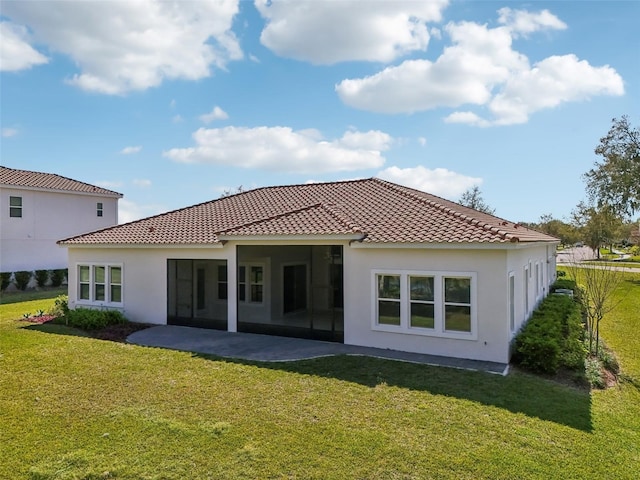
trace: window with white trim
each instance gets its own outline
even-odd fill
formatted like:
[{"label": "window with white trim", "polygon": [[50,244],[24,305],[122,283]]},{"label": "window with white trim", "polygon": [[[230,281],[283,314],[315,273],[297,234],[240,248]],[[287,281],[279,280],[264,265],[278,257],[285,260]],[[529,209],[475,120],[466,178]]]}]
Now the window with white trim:
[{"label": "window with white trim", "polygon": [[476,301],[476,274],[472,272],[457,273],[447,272],[374,271],[375,297],[373,329],[393,332],[436,336],[473,339],[477,338]]},{"label": "window with white trim", "polygon": [[96,211],[98,217],[102,217],[103,215],[103,203],[101,202],[97,202]]},{"label": "window with white trim", "polygon": [[513,332],[515,331],[515,275],[512,271],[509,274],[509,317],[510,331]]},{"label": "window with white trim", "polygon": [[122,265],[96,264],[82,264],[77,266],[78,296],[78,303],[93,303],[103,305],[113,304],[122,305]]},{"label": "window with white trim", "polygon": [[248,264],[238,266],[238,299],[240,302],[255,303],[263,303],[264,299],[264,266],[256,264]]},{"label": "window with white trim", "polygon": [[15,218],[22,218],[22,197],[16,196],[9,196],[9,216]]}]

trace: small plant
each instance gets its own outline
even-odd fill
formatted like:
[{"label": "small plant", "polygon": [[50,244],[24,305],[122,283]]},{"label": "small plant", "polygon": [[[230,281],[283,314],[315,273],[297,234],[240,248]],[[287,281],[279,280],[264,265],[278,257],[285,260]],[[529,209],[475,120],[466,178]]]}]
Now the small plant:
[{"label": "small plant", "polygon": [[14,276],[17,288],[20,290],[25,290],[31,278],[33,272],[29,271],[19,271],[14,273]]},{"label": "small plant", "polygon": [[10,272],[3,272],[1,273],[0,274],[0,282],[1,280],[0,290],[4,290],[9,286],[12,273]]},{"label": "small plant", "polygon": [[37,310],[37,311],[35,315],[37,317],[42,317],[44,314],[45,313],[44,310],[41,309]]},{"label": "small plant", "polygon": [[566,272],[562,270],[558,270],[556,273],[557,278],[564,277],[566,276]]},{"label": "small plant", "polygon": [[588,383],[594,388],[605,388],[605,382],[601,372],[603,367],[597,357],[588,356],[584,361],[585,377]]},{"label": "small plant", "polygon": [[49,271],[47,270],[36,270],[35,272],[35,276],[38,287],[44,287],[46,284],[49,278]]},{"label": "small plant", "polygon": [[29,312],[23,314],[23,319],[29,319],[31,317],[31,313]]},{"label": "small plant", "polygon": [[56,297],[54,301],[54,306],[50,309],[48,313],[53,316],[58,317],[65,317],[69,311],[68,304],[68,295],[61,295]]},{"label": "small plant", "polygon": [[65,269],[55,269],[51,271],[51,283],[53,287],[59,287],[63,282],[67,274],[67,270]]}]

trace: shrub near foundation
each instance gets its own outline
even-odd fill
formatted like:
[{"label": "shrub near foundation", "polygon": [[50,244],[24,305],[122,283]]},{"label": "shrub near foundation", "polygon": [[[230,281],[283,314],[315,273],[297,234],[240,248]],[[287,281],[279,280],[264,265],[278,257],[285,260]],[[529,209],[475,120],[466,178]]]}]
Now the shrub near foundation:
[{"label": "shrub near foundation", "polygon": [[[580,305],[569,296],[559,295],[550,295],[540,305],[533,314],[530,320],[516,337],[513,361],[526,369],[539,373],[556,373],[561,366],[575,371],[582,367],[587,353],[583,343],[584,333]],[[567,287],[564,283],[562,288]]]},{"label": "shrub near foundation", "polygon": [[126,324],[127,320],[121,312],[113,310],[98,310],[83,308],[77,308],[74,310],[69,310],[65,316],[65,323],[69,326],[85,330],[95,330],[104,328],[111,325]]},{"label": "shrub near foundation", "polygon": [[14,273],[14,277],[16,285],[19,290],[25,290],[31,278],[33,272],[29,271],[19,271]]}]

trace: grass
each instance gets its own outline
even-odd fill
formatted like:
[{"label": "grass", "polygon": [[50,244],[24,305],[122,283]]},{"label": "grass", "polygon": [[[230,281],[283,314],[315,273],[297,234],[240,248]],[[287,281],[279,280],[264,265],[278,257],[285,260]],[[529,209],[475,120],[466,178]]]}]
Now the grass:
[{"label": "grass", "polygon": [[608,342],[619,354],[627,380],[611,390],[589,392],[562,386],[541,378],[517,372],[507,377],[360,357],[338,357],[277,364],[242,362],[99,340],[80,336],[78,331],[55,325],[32,326],[17,320],[25,311],[50,308],[52,299],[0,305],[0,478],[17,479],[340,479],[439,479],[636,478],[640,467],[640,366],[637,356],[640,340],[637,331],[640,285],[638,275],[629,275],[627,304],[602,324]]}]

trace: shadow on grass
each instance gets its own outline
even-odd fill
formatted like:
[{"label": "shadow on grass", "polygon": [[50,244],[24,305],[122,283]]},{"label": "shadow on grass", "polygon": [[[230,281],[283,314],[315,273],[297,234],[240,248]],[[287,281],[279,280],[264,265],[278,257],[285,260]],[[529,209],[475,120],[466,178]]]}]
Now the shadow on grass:
[{"label": "shadow on grass", "polygon": [[[335,379],[359,384],[372,388],[383,384],[394,387],[426,392],[430,394],[471,401],[552,422],[587,432],[593,431],[591,419],[591,397],[588,390],[568,387],[537,376],[519,372],[512,373],[505,377],[486,373],[431,366],[363,356],[342,355],[290,362],[262,362],[233,359],[206,354],[192,353],[193,357],[213,361],[247,365],[293,373]],[[25,329],[54,334],[98,338],[94,335],[65,325],[49,323],[40,325],[27,325]]]},{"label": "shadow on grass", "polygon": [[556,423],[587,432],[594,430],[591,420],[591,397],[588,390],[568,387],[530,374],[515,372],[505,377],[479,372],[475,372],[444,367],[437,367],[369,357],[343,355],[291,362],[260,362],[223,358],[210,355],[193,353],[194,357],[273,369],[304,375],[318,376],[356,383],[370,387],[374,387],[381,384],[476,402]]},{"label": "shadow on grass", "polygon": [[67,286],[64,287],[47,287],[40,290],[8,292],[3,292],[0,296],[0,304],[4,305],[29,301],[38,300],[53,299],[60,295],[67,295]]}]

